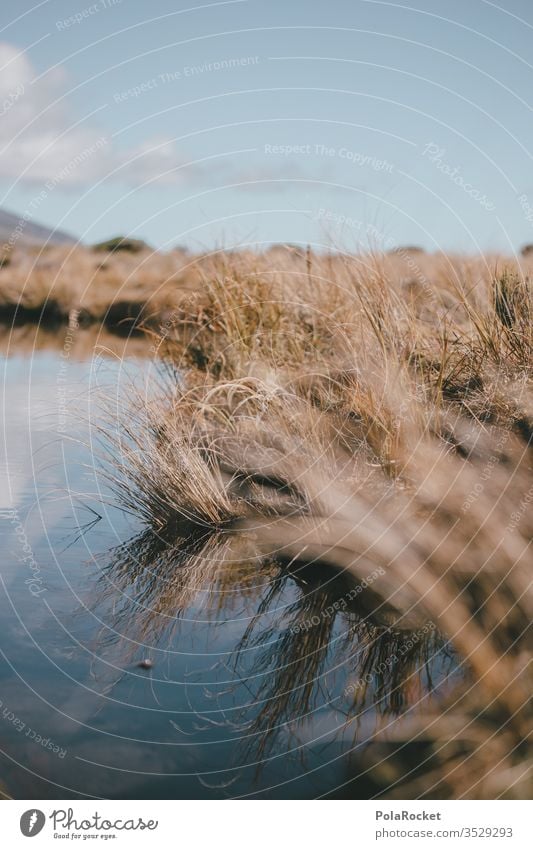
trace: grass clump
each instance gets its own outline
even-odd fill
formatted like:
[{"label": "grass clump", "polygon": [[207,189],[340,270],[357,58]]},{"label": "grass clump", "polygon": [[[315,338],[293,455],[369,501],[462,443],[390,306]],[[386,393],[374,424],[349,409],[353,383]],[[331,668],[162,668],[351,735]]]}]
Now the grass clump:
[{"label": "grass clump", "polygon": [[[527,744],[531,731],[531,620],[533,613],[530,549],[533,521],[528,507],[533,489],[530,450],[533,421],[531,322],[531,283],[524,269],[487,260],[418,256],[317,257],[310,253],[221,256],[201,260],[200,282],[151,336],[168,350],[172,368],[165,392],[123,428],[114,478],[124,505],[142,516],[148,529],[166,539],[196,534],[244,534],[253,541],[260,560],[321,565],[360,582],[377,568],[379,576],[365,596],[377,626],[404,631],[429,621],[453,644],[468,672],[468,684],[457,684],[442,714],[431,709],[394,729],[392,736],[378,728],[374,753],[388,746],[400,793],[419,794],[424,779],[442,796],[495,797],[504,791],[490,764],[498,763],[508,779],[506,795],[527,798],[533,766]],[[407,752],[421,739],[429,754],[424,777],[410,778]],[[308,691],[299,678],[300,709]]]}]

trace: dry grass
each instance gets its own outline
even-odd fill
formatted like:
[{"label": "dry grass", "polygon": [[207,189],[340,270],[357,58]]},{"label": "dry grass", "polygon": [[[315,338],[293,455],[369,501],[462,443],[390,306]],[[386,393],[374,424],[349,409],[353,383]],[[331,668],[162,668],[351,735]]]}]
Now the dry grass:
[{"label": "dry grass", "polygon": [[[197,283],[151,336],[154,344],[170,345],[172,369],[167,392],[124,427],[112,476],[126,507],[141,514],[149,531],[167,540],[193,533],[244,533],[269,561],[319,563],[360,581],[378,567],[382,573],[360,601],[370,607],[376,626],[406,631],[430,619],[451,642],[470,670],[470,677],[451,693],[445,705],[428,705],[421,716],[378,729],[372,757],[377,776],[391,794],[528,798],[531,793],[531,622],[533,611],[530,543],[533,535],[531,445],[533,429],[531,285],[527,267],[500,260],[414,256],[317,257],[288,251],[282,255],[205,256],[196,266]],[[425,770],[409,772],[416,741],[422,741],[429,754]],[[305,702],[305,683],[293,670],[294,688]],[[374,754],[385,751],[392,755],[381,761]]]},{"label": "dry grass", "polygon": [[162,319],[167,311],[174,309],[195,283],[196,275],[185,252],[177,251],[161,254],[146,250],[138,254],[118,252],[108,254],[77,246],[73,248],[49,248],[43,251],[14,250],[8,263],[0,268],[0,316],[6,321],[66,322],[75,310],[82,323],[100,322],[115,327],[121,327],[126,334],[135,323]]}]

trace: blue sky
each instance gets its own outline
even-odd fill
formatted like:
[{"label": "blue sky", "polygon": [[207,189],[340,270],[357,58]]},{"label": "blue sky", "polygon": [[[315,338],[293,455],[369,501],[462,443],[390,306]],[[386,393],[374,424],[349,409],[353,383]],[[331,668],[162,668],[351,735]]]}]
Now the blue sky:
[{"label": "blue sky", "polygon": [[511,252],[533,239],[533,70],[530,60],[533,37],[533,5],[527,0],[506,0],[500,4],[481,0],[415,0],[411,3],[347,0],[313,3],[302,0],[240,0],[218,3],[160,0],[45,0],[34,5],[26,0],[3,0],[0,20],[0,206],[91,241],[121,232],[144,238],[159,248],[183,243],[195,249],[281,241],[348,248],[419,244],[430,250]]}]

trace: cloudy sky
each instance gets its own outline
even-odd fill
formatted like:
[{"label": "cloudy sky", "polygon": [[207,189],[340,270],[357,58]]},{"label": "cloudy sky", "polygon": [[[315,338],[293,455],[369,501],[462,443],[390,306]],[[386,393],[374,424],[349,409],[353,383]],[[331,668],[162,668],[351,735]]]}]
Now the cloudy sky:
[{"label": "cloudy sky", "polygon": [[431,250],[514,250],[533,239],[532,65],[533,5],[527,0],[447,0],[411,0],[332,0],[318,4],[303,0],[227,0],[223,2],[120,0],[3,0],[0,15],[0,207],[68,231],[86,242],[122,232],[144,238],[160,248],[182,243],[195,248],[281,241],[337,246],[419,244]]}]

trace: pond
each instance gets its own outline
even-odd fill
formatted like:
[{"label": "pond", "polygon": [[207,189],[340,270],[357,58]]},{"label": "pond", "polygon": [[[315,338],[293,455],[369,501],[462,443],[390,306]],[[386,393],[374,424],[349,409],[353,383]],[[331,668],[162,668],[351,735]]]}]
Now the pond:
[{"label": "pond", "polygon": [[457,671],[450,649],[431,626],[414,633],[385,628],[358,607],[358,593],[345,577],[271,561],[258,562],[248,538],[229,535],[185,539],[169,544],[150,536],[137,517],[120,510],[102,472],[103,439],[99,429],[104,399],[117,418],[126,415],[132,392],[156,392],[160,367],[142,338],[123,339],[91,329],[77,331],[75,340],[65,328],[46,330],[25,326],[0,333],[3,379],[3,452],[1,472],[2,564],[0,579],[0,788],[13,798],[306,798],[348,796],[367,798],[383,791],[365,759],[377,724],[391,729],[447,691]]}]

